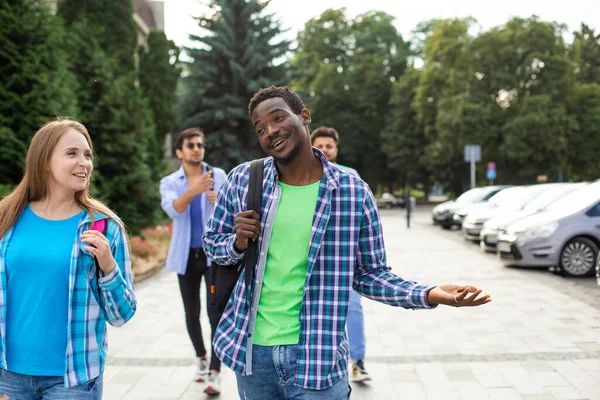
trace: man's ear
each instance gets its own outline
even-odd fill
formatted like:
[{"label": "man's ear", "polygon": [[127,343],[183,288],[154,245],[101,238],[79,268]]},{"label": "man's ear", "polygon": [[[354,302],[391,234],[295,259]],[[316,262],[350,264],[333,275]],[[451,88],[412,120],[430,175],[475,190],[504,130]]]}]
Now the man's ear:
[{"label": "man's ear", "polygon": [[182,150],[178,149],[176,149],[176,154],[177,158],[181,160],[183,156],[183,154]]},{"label": "man's ear", "polygon": [[301,113],[301,116],[303,120],[305,126],[306,126],[310,125],[311,121],[311,117],[310,113],[307,109],[303,109]]}]

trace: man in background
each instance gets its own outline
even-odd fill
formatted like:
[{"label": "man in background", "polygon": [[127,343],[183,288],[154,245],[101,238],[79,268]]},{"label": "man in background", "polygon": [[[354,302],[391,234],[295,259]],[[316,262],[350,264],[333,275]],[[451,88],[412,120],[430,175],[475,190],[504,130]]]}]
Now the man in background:
[{"label": "man in background", "polygon": [[[350,378],[352,382],[364,382],[371,381],[371,377],[364,366],[365,350],[365,341],[364,318],[360,295],[356,291],[352,290],[350,296],[350,300],[346,326],[352,362],[352,372]],[[358,177],[360,177],[356,170],[336,163],[338,153],[339,135],[337,131],[331,127],[321,126],[313,131],[311,135],[311,140],[312,146],[322,151],[328,161],[337,165]]]}]

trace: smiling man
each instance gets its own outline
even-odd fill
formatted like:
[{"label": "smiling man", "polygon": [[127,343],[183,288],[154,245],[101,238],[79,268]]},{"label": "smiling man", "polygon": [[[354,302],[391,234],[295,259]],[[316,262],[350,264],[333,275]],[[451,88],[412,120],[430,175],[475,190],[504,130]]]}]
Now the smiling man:
[{"label": "smiling man", "polygon": [[348,345],[344,332],[352,288],[372,300],[406,308],[430,308],[440,304],[452,306],[477,306],[491,301],[489,295],[480,296],[481,290],[471,286],[442,285],[436,287],[405,280],[393,274],[387,265],[381,223],[373,195],[367,184],[354,175],[331,164],[320,151],[312,148],[309,129],[311,116],[298,95],[286,87],[269,87],[256,93],[249,103],[249,114],[260,144],[265,153],[261,216],[245,209],[249,178],[249,163],[238,166],[228,176],[204,234],[204,248],[208,257],[220,265],[231,265],[241,260],[250,240],[258,240],[258,254],[250,287],[240,278],[218,326],[213,344],[219,359],[236,373],[238,392],[242,399],[348,399],[350,394],[347,365]]},{"label": "smiling man", "polygon": [[[197,357],[196,382],[206,382],[204,392],[211,395],[220,395],[220,362],[213,350],[210,360],[204,343],[200,321],[201,302],[200,297],[200,289],[203,276],[208,289],[211,284],[210,265],[202,248],[202,237],[206,223],[213,210],[218,191],[224,183],[227,174],[220,168],[213,168],[203,161],[205,154],[205,135],[199,128],[189,128],[180,133],[176,142],[176,155],[181,161],[181,166],[178,170],[162,179],[160,183],[161,203],[163,210],[173,219],[173,232],[166,264],[168,270],[176,272],[185,311],[186,326]],[[210,305],[209,291],[207,289],[206,306],[213,338],[221,315],[217,307]]]}]

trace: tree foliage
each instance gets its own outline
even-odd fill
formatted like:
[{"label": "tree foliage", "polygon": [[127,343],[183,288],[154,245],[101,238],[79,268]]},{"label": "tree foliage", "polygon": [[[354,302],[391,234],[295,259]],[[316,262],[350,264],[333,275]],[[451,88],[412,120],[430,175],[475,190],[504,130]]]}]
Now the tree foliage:
[{"label": "tree foliage", "polygon": [[349,20],[344,8],[336,10],[330,9],[307,22],[303,30],[298,35],[298,48],[292,63],[293,88],[302,93],[313,118],[313,126],[326,125],[334,127],[340,134],[340,162],[348,164],[358,169],[362,177],[372,183],[393,183],[395,177],[387,167],[386,155],[382,150],[381,134],[385,127],[385,120],[390,108],[389,102],[391,94],[392,82],[399,78],[405,70],[409,47],[393,25],[394,17],[379,11],[368,12]]},{"label": "tree foliage", "polygon": [[196,47],[185,49],[192,60],[187,65],[187,76],[181,80],[185,90],[179,107],[182,118],[180,128],[199,126],[206,134],[208,162],[227,169],[261,154],[258,144],[247,114],[247,105],[253,94],[261,88],[285,83],[286,70],[281,61],[289,49],[289,41],[278,39],[282,30],[274,15],[267,12],[268,2],[256,0],[213,0],[209,2],[210,13],[196,18],[203,35],[190,35]]},{"label": "tree foliage", "polygon": [[60,15],[64,17],[68,28],[69,44],[73,70],[78,79],[81,114],[81,120],[88,129],[96,147],[96,176],[93,193],[115,210],[135,235],[143,228],[156,223],[161,216],[159,204],[158,182],[163,172],[155,156],[156,136],[152,112],[144,93],[138,86],[138,74],[134,59],[136,51],[137,35],[131,2],[119,0],[92,0],[86,1],[68,0],[60,8]]},{"label": "tree foliage", "polygon": [[61,21],[55,18],[47,2],[38,0],[16,0],[9,2],[2,2],[0,9],[0,84],[0,183],[16,185],[22,178],[24,161],[29,141],[38,128],[49,120],[58,116],[78,117],[78,104],[76,94],[76,81],[69,69],[68,56],[63,46],[65,34]]}]

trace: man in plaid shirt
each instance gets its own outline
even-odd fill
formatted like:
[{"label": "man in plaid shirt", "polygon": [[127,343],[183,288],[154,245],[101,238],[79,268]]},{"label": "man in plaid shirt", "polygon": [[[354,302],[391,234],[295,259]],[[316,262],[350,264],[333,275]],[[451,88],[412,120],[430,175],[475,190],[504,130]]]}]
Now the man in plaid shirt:
[{"label": "man in plaid shirt", "polygon": [[348,349],[345,327],[351,289],[366,297],[391,305],[407,308],[431,308],[441,304],[453,306],[477,306],[491,301],[489,295],[480,296],[481,290],[474,287],[453,285],[431,286],[405,280],[393,274],[387,264],[381,224],[374,198],[367,184],[355,176],[328,162],[321,152],[312,148],[309,128],[311,116],[298,95],[286,87],[269,87],[256,93],[249,103],[249,114],[261,147],[269,157],[264,160],[261,214],[245,210],[249,178],[249,162],[238,166],[230,174],[220,192],[203,238],[206,255],[217,264],[228,265],[241,261],[250,240],[258,240],[258,251],[251,284],[247,287],[241,275],[219,324],[213,343],[217,356],[236,373],[239,396],[244,399],[348,399],[350,392],[347,367]]}]

